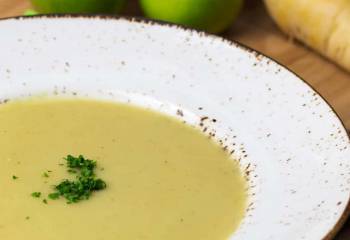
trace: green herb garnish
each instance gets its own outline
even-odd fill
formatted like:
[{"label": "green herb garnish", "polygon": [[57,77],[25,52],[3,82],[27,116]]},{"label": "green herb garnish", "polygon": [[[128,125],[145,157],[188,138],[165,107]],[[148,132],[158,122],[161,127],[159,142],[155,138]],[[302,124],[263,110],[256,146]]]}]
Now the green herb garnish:
[{"label": "green herb garnish", "polygon": [[67,167],[70,169],[67,171],[72,170],[80,170],[81,175],[85,177],[89,177],[93,176],[93,171],[96,166],[96,161],[85,159],[81,154],[79,157],[75,157],[71,155],[68,155],[65,159],[67,162]]},{"label": "green herb garnish", "polygon": [[18,177],[14,175],[12,177],[13,181],[14,180],[18,179]]},{"label": "green herb garnish", "polygon": [[60,196],[60,194],[56,192],[57,193],[51,193],[48,195],[48,199],[49,198],[53,200],[55,200],[59,198]]},{"label": "green herb garnish", "polygon": [[28,216],[27,215],[25,219],[28,220],[31,218]]},{"label": "green herb garnish", "polygon": [[33,192],[31,195],[31,196],[36,198],[40,198],[41,194],[41,192]]},{"label": "green herb garnish", "polygon": [[75,203],[87,199],[91,196],[92,192],[104,189],[106,188],[106,183],[101,179],[96,178],[94,171],[96,167],[96,161],[90,160],[85,158],[81,155],[77,157],[71,156],[73,155],[69,155],[65,158],[68,169],[68,172],[72,173],[77,174],[76,180],[63,180],[62,182],[55,186],[55,192],[48,195],[50,199],[57,199],[60,197],[64,197],[67,201],[68,204]]},{"label": "green herb garnish", "polygon": [[[52,200],[56,200],[62,197],[66,199],[68,204],[76,203],[82,200],[89,199],[92,193],[95,191],[101,190],[106,188],[106,183],[102,179],[96,178],[94,171],[96,167],[96,161],[84,158],[82,155],[76,157],[69,155],[65,158],[67,168],[69,173],[76,174],[76,180],[64,180],[54,187],[55,192],[48,194],[48,198]],[[41,192],[34,192],[31,196],[38,198],[41,196]],[[43,173],[43,177],[49,178],[49,175],[47,172],[52,172],[48,171]],[[47,200],[43,198],[43,203],[47,204]]]}]

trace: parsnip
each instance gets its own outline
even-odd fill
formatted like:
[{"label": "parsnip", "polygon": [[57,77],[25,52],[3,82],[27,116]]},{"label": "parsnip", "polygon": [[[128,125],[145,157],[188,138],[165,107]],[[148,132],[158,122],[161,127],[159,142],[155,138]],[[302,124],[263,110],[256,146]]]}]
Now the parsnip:
[{"label": "parsnip", "polygon": [[264,0],[267,7],[271,15],[279,26],[288,34],[298,39],[306,44],[350,71],[350,0]]}]

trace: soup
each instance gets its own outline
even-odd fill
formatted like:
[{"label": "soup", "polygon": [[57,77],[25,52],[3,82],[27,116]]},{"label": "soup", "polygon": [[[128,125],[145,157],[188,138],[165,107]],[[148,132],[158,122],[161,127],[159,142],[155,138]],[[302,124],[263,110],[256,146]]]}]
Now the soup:
[{"label": "soup", "polygon": [[[226,240],[233,234],[244,216],[246,205],[246,184],[238,165],[225,151],[198,130],[170,117],[154,112],[127,105],[90,100],[62,99],[43,99],[39,100],[15,101],[0,105],[0,233],[0,239],[17,240],[60,240],[64,239],[103,240],[119,239],[126,240]],[[63,198],[52,200],[47,196],[62,179],[71,179],[73,174],[68,172],[63,158],[70,154],[76,156],[81,155],[97,161],[96,175],[105,181],[107,188],[92,193],[89,199],[70,204]],[[38,196],[32,196],[33,192],[39,192]]]}]

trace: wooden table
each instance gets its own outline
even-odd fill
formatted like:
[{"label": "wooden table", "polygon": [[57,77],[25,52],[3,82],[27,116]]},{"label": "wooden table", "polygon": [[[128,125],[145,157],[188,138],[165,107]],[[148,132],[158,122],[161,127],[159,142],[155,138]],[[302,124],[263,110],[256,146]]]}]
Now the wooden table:
[{"label": "wooden table", "polygon": [[[304,46],[289,39],[279,31],[269,17],[260,1],[251,0],[247,0],[247,5],[244,12],[236,23],[223,35],[228,38],[238,41],[263,53],[275,59],[285,65],[298,74],[314,87],[334,108],[344,122],[347,128],[350,129],[350,74],[338,67]],[[30,4],[25,0],[0,0],[0,18],[21,15],[25,9],[29,8]],[[335,239],[338,240],[350,240],[350,220]],[[140,15],[140,12],[135,1],[130,1],[125,14],[130,15]]]}]

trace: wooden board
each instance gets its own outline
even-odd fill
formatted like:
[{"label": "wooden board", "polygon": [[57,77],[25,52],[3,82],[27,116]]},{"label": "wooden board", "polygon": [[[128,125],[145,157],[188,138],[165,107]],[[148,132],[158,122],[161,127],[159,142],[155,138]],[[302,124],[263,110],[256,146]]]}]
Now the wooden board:
[{"label": "wooden board", "polygon": [[[289,68],[303,78],[319,92],[334,108],[344,122],[347,128],[350,129],[350,74],[343,70],[309,49],[298,43],[291,40],[279,31],[270,18],[265,10],[261,1],[251,0],[247,0],[247,5],[245,10],[238,20],[227,32],[223,34],[227,38],[238,41],[261,52],[266,55],[270,56]],[[31,5],[25,0],[0,0],[0,18],[20,15]],[[335,239],[338,240],[350,240],[350,220]],[[125,14],[135,15],[139,15],[140,12],[135,1],[130,1]]]}]

